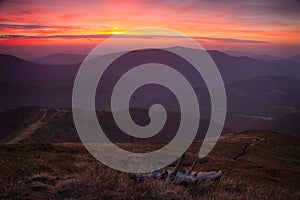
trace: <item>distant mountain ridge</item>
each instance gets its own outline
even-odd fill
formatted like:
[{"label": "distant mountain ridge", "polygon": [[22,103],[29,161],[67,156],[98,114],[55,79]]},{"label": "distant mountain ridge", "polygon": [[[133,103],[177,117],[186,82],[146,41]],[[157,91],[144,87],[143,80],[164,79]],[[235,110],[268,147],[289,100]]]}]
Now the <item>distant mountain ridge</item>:
[{"label": "distant mountain ridge", "polygon": [[[50,80],[54,87],[74,85],[73,84],[76,74],[84,57],[84,55],[70,54],[56,54],[48,56],[50,57],[61,57],[56,61],[62,64],[52,66],[29,62],[18,58],[14,56],[4,55],[0,55],[0,61],[2,66],[0,69],[0,81],[14,83],[25,83],[42,87],[48,87],[46,82]],[[280,76],[288,76],[300,78],[300,70],[299,63],[292,60],[285,59],[268,61],[249,57],[234,57],[216,50],[207,51],[215,62],[220,71],[224,81],[226,83],[247,79],[252,77],[273,75]],[[178,52],[183,51],[193,54],[199,52],[198,50],[191,49],[180,47],[172,47],[171,49]],[[69,62],[73,57],[77,57],[74,60],[75,64],[63,64]],[[66,62],[60,60],[64,57],[66,57]],[[121,75],[116,71],[112,71],[116,75]],[[110,54],[102,56],[110,56]],[[96,55],[94,59],[97,59]],[[196,60],[198,58],[194,56]]]},{"label": "distant mountain ridge", "polygon": [[296,55],[298,56],[295,56],[291,59],[294,61],[300,63],[300,55]]},{"label": "distant mountain ridge", "polygon": [[[300,112],[300,90],[299,86],[300,70],[299,64],[292,60],[285,59],[269,61],[247,57],[237,57],[231,56],[219,51],[213,50],[208,52],[218,67],[225,83],[226,87],[228,106],[228,112],[226,126],[233,131],[241,131],[248,130],[252,127],[262,128],[267,127],[267,119],[272,120],[295,113]],[[15,108],[21,106],[37,106],[53,108],[70,108],[72,101],[72,93],[73,85],[80,63],[72,65],[45,65],[31,62],[9,55],[0,55],[0,91],[2,95],[0,107],[0,112],[11,108]],[[154,88],[141,95],[136,96],[132,108],[146,109],[154,102],[160,101],[172,111],[176,111],[175,101],[161,91]],[[188,77],[194,84],[194,88],[199,99],[201,111],[201,116],[208,119],[210,116],[210,102],[207,90],[203,82],[199,81],[193,74]],[[122,75],[119,71],[112,69],[110,74],[108,74],[103,79],[106,83],[103,88],[97,90],[96,97],[96,108],[100,111],[106,111],[110,105],[98,97],[110,95],[108,87],[115,80],[119,79]],[[181,47],[170,47],[174,52],[186,51],[191,55],[198,52],[193,49],[189,49]],[[167,61],[172,65],[176,65],[175,61]],[[95,62],[100,58],[93,58]]]},{"label": "distant mountain ridge", "polygon": [[47,65],[71,65],[80,63],[85,59],[86,55],[76,54],[62,54],[56,53],[58,54],[53,54],[41,57],[37,59],[33,60],[33,62],[34,62]]},{"label": "distant mountain ridge", "polygon": [[0,54],[0,61],[1,65],[0,70],[0,82],[12,83],[15,84],[26,84],[46,88],[54,88],[59,86],[70,85],[73,81],[79,68],[80,64],[72,65],[68,65],[52,66],[35,63],[18,58],[14,56]]}]

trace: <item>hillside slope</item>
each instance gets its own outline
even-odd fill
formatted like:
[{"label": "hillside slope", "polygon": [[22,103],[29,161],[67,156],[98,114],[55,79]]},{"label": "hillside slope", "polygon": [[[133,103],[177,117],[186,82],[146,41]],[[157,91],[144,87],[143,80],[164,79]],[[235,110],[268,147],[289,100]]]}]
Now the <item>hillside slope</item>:
[{"label": "hillside slope", "polygon": [[[22,143],[27,142],[57,143],[68,142],[76,143],[80,142],[74,123],[71,109],[49,109],[41,107],[20,107],[18,108],[9,110],[0,114],[0,143]],[[170,141],[176,134],[180,121],[180,114],[173,112],[168,112],[168,118],[165,125],[161,131],[152,137],[146,139],[133,137],[125,133],[117,127],[113,119],[111,112],[97,112],[98,118],[102,128],[111,141],[120,143],[129,142]],[[131,109],[130,113],[138,124],[145,124],[149,123],[148,111],[143,109]],[[200,119],[200,126],[196,138],[198,140],[202,139],[207,130],[209,123],[209,121],[205,119]],[[225,127],[223,129],[223,133],[227,133],[231,132],[229,128]]]},{"label": "hillside slope", "polygon": [[[218,182],[203,182],[193,185],[179,185],[175,183],[168,184],[161,180],[151,180],[139,183],[131,179],[129,174],[118,172],[103,165],[92,157],[80,144],[12,144],[0,145],[0,198],[29,199],[64,199],[68,198],[91,199],[141,199],[145,198],[158,199],[285,199],[299,199],[300,170],[300,137],[272,132],[257,131],[231,134],[221,137],[214,149],[207,157],[207,162],[196,166],[195,171],[207,171],[222,170],[225,176]],[[138,151],[156,149],[161,143],[128,144],[119,144],[123,149]],[[183,165],[183,169],[188,169],[197,155],[200,143],[194,143],[187,153],[187,157]]]},{"label": "hillside slope", "polygon": [[[53,109],[41,107],[20,107],[18,108],[8,110],[0,114],[0,143],[26,143],[31,142],[54,143],[69,142],[76,143],[80,142],[74,123],[71,110],[60,108]],[[264,118],[257,116],[242,116],[235,113],[228,113],[225,125],[223,129],[223,134],[235,132],[238,128],[246,130],[265,130],[278,131],[284,133],[300,134],[299,120],[300,113],[295,113],[277,118]],[[180,120],[180,116],[178,113],[170,112],[168,114],[169,116],[166,125],[161,132],[148,139],[141,139],[132,137],[121,131],[113,120],[110,112],[103,112],[105,111],[96,113],[104,131],[113,142],[123,143],[126,142],[139,142],[162,141],[169,141],[173,138]],[[131,113],[134,120],[140,125],[149,123],[148,113],[147,110],[141,109],[131,109]],[[201,118],[200,125],[196,139],[200,140],[206,132],[208,127],[209,121]],[[235,126],[235,130],[231,128]]]}]

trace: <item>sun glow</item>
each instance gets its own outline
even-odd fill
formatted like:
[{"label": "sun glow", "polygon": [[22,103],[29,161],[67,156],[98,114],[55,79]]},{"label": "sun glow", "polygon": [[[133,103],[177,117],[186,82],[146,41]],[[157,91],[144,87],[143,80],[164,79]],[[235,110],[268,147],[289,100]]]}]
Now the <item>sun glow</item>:
[{"label": "sun glow", "polygon": [[113,32],[111,32],[115,35],[121,34],[121,32],[119,28],[120,27],[115,26],[114,28],[113,26]]},{"label": "sun glow", "polygon": [[[279,49],[286,48],[282,52],[298,50],[300,45],[299,33],[300,29],[299,23],[300,15],[293,9],[300,4],[289,5],[291,13],[279,13],[270,9],[262,14],[262,9],[254,10],[252,4],[243,3],[235,5],[230,5],[222,1],[216,4],[209,1],[197,4],[187,6],[179,1],[174,1],[174,3],[167,3],[163,1],[159,1],[154,4],[144,1],[137,0],[119,1],[112,0],[110,1],[87,3],[84,1],[78,1],[71,5],[67,2],[63,1],[57,1],[60,9],[53,9],[51,5],[40,3],[32,3],[28,0],[20,1],[4,1],[3,6],[1,3],[0,32],[0,45],[11,48],[14,52],[14,46],[29,45],[82,45],[91,44],[95,45],[99,42],[113,35],[123,34],[123,31],[146,27],[161,27],[178,31],[193,38],[206,47],[206,48],[223,50],[230,49],[243,50],[249,48],[256,52],[258,50],[267,52]],[[152,35],[163,35],[165,38],[169,36],[161,32]],[[266,3],[266,7],[273,8],[272,3]],[[171,35],[168,40],[172,39]],[[255,2],[259,0],[251,0]]]}]

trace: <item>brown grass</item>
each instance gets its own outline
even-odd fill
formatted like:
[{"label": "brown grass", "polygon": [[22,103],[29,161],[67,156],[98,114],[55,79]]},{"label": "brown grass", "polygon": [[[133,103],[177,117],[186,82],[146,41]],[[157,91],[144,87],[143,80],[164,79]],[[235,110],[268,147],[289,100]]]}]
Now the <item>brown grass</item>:
[{"label": "brown grass", "polygon": [[[238,135],[230,135],[220,140],[218,144],[210,154],[207,163],[197,166],[196,170],[209,171],[223,169],[224,177],[219,181],[208,181],[192,185],[179,185],[175,183],[169,184],[162,180],[149,180],[137,183],[126,173],[119,172],[103,165],[92,157],[80,144],[60,144],[56,145],[44,144],[0,145],[0,199],[128,199],[250,199],[299,199],[299,137],[289,136],[289,138],[282,134],[257,132],[251,132]],[[253,140],[253,138],[261,138],[261,142],[250,146],[247,150],[245,155],[235,161],[233,157],[240,151],[243,145]],[[200,143],[196,143],[189,149],[184,167],[187,168],[192,164]],[[137,144],[124,144],[124,148],[138,150],[142,147]],[[157,145],[151,143],[147,148]]]}]

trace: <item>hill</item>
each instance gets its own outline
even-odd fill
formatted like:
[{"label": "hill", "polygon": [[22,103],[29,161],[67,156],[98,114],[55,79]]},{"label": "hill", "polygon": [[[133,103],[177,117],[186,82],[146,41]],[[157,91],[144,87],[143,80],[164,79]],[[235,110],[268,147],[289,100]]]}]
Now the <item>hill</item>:
[{"label": "hill", "polygon": [[28,61],[23,60],[14,56],[0,54],[0,61],[1,65],[0,70],[0,82],[8,83],[13,84],[22,84],[34,86],[44,88],[49,88],[53,89],[54,88],[68,85],[72,85],[76,75],[78,69],[80,65],[78,64],[70,66],[71,65],[62,65],[58,66],[44,65]]},{"label": "hill", "polygon": [[[0,115],[0,142],[5,143],[26,143],[31,142],[54,143],[70,142],[75,143],[80,142],[74,123],[72,113],[70,109],[50,109],[39,107],[19,107],[21,108],[7,110]],[[118,128],[110,112],[103,111],[97,113],[99,121],[103,130],[109,138],[112,141],[116,143],[136,142],[152,142],[156,141],[166,142],[171,140],[176,133],[180,122],[180,116],[178,113],[168,112],[168,117],[166,124],[160,132],[154,136],[146,139],[131,137],[133,136],[128,135]],[[148,113],[147,110],[139,109],[131,109],[130,113],[134,120],[139,124],[145,124],[149,123]],[[200,125],[196,138],[197,140],[202,139],[209,125],[209,121],[201,118]],[[229,133],[231,130],[224,126],[223,133]]]},{"label": "hill", "polygon": [[291,113],[286,115],[282,117],[280,117],[274,120],[271,120],[268,125],[269,130],[274,130],[282,132],[286,132],[290,133],[299,134],[300,132],[300,113],[298,112],[294,112],[296,113]]},{"label": "hill", "polygon": [[295,56],[291,59],[294,60],[296,62],[300,63],[300,55],[296,55],[298,56]]},{"label": "hill", "polygon": [[[227,98],[228,102],[228,114],[226,127],[235,132],[256,129],[263,129],[272,130],[268,124],[273,120],[300,111],[300,104],[299,77],[300,71],[299,64],[291,60],[283,59],[268,61],[246,57],[237,57],[231,56],[222,52],[213,50],[208,52],[216,63],[221,73],[226,85]],[[53,65],[44,65],[23,60],[13,56],[7,55],[0,55],[0,91],[2,95],[0,107],[0,112],[4,111],[8,109],[23,106],[37,106],[53,108],[71,108],[73,82],[80,64],[55,66]],[[178,105],[172,95],[166,94],[166,90],[148,87],[146,91],[135,95],[131,102],[131,108],[147,109],[154,102],[159,102],[165,104],[169,112],[178,112]],[[111,87],[113,82],[117,81],[123,73],[117,67],[100,80],[103,81],[103,89],[98,87],[96,95],[96,108],[100,111],[109,111],[110,101],[100,97],[109,97]],[[188,71],[187,73],[196,91],[200,103],[201,115],[205,119],[210,119],[210,101],[209,96],[202,79]],[[190,54],[200,53],[193,49],[189,49],[181,47],[170,47],[175,51],[186,51]],[[171,60],[166,62],[179,68],[183,67],[175,61]],[[140,62],[143,58],[138,58],[132,57],[136,62]],[[291,129],[284,130],[280,130],[289,133]],[[100,57],[94,57],[96,61]],[[142,77],[132,77],[135,78],[144,78]]]},{"label": "hill", "polygon": [[[103,165],[92,157],[80,144],[67,144],[12,144],[0,145],[0,178],[1,182],[0,189],[0,198],[33,199],[44,199],[48,198],[59,199],[73,198],[86,199],[140,199],[144,198],[159,199],[258,199],[299,199],[300,161],[299,156],[300,150],[299,146],[300,140],[299,136],[287,135],[274,132],[256,131],[231,134],[221,137],[214,149],[207,157],[207,162],[196,165],[195,171],[206,171],[223,170],[224,176],[220,181],[214,182],[207,181],[191,185],[180,185],[159,180],[151,180],[139,183],[131,179],[129,174],[118,172]],[[122,148],[133,151],[152,150],[163,145],[154,143],[128,144],[120,144]],[[194,161],[201,143],[195,142],[187,152],[187,157],[183,165],[183,169],[188,169]],[[168,167],[172,168],[174,164]]]},{"label": "hill", "polygon": [[[29,83],[32,85],[43,87],[50,87],[54,88],[58,86],[68,86],[73,85],[73,81],[80,64],[77,60],[83,61],[83,55],[63,54],[57,54],[46,56],[46,58],[51,58],[55,59],[52,63],[42,64],[23,60],[14,56],[0,54],[0,60],[1,64],[0,71],[0,81],[12,83]],[[244,56],[242,57],[235,57],[216,50],[210,50],[208,52],[215,62],[222,76],[225,83],[229,83],[254,77],[273,75],[281,76],[300,77],[300,73],[299,64],[292,59],[288,60],[287,59],[271,60],[271,61],[252,58]],[[191,55],[202,53],[200,51],[182,47],[171,47],[170,49],[175,52],[186,52]],[[190,80],[194,83],[198,83],[194,87],[203,86],[201,82],[194,80],[193,74],[190,74]],[[97,59],[103,59],[103,57],[109,57],[114,54],[106,54],[108,55],[94,56],[93,60],[97,61]],[[179,65],[170,59],[167,63],[173,66]],[[118,70],[112,70],[112,74],[119,76],[120,75]],[[139,61],[145,58],[142,57],[136,58],[136,55],[131,59]],[[44,85],[46,82],[53,85]],[[75,63],[70,63],[70,61],[74,60]],[[149,56],[152,53],[150,49]],[[124,60],[124,65],[126,64],[126,60]],[[196,60],[198,56],[194,56]],[[55,60],[56,64],[52,64]],[[129,57],[127,60],[131,60]]]},{"label": "hill", "polygon": [[70,65],[80,63],[83,61],[86,56],[87,55],[73,54],[53,54],[49,55],[46,56],[42,57],[41,57],[33,61],[35,62],[47,65]]}]

